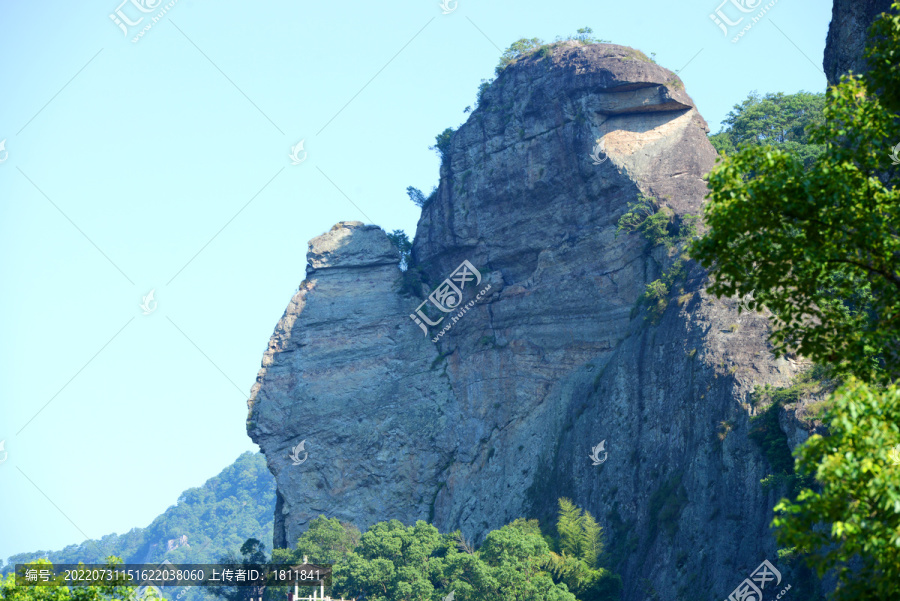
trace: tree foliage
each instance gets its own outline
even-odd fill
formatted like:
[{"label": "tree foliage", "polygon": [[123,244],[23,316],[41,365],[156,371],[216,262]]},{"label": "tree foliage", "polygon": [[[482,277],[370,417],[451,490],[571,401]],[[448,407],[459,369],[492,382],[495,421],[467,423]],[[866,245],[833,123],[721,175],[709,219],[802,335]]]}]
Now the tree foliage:
[{"label": "tree foliage", "polygon": [[394,230],[391,234],[387,234],[389,239],[398,250],[400,254],[400,269],[404,271],[408,268],[411,257],[412,244],[407,235],[403,230]]},{"label": "tree foliage", "polygon": [[650,248],[664,244],[669,254],[668,264],[660,279],[655,280],[648,284],[638,301],[638,305],[645,305],[649,308],[647,317],[654,323],[658,322],[666,310],[670,293],[676,283],[684,274],[684,262],[687,257],[682,252],[687,243],[697,232],[697,216],[690,214],[679,216],[652,197],[639,193],[637,201],[628,204],[627,211],[618,219],[616,236],[623,232],[627,234],[638,233],[646,240]]},{"label": "tree foliage", "polygon": [[412,186],[406,188],[406,192],[410,199],[415,205],[419,207],[423,207],[426,201],[426,197],[421,190]]},{"label": "tree foliage", "polygon": [[[240,556],[232,551],[227,552],[218,559],[219,564],[234,566],[232,569],[242,566],[246,568],[262,566],[266,565],[267,559],[265,552],[265,545],[259,540],[255,538],[249,538],[240,547]],[[248,587],[226,586],[209,587],[207,591],[216,597],[229,601],[251,601],[262,595],[264,587],[254,586]]]},{"label": "tree foliage", "polygon": [[669,207],[661,206],[659,202],[652,197],[639,193],[638,200],[632,203],[628,203],[626,212],[619,218],[617,225],[616,236],[623,232],[628,233],[640,233],[652,247],[663,244],[670,249],[685,242],[696,233],[697,216],[688,214],[678,218]]},{"label": "tree foliage", "polygon": [[321,515],[311,521],[309,527],[300,537],[294,549],[274,549],[272,556],[273,563],[284,563],[297,564],[302,562],[304,557],[308,558],[310,562],[318,564],[325,563],[333,564],[345,561],[350,552],[359,545],[361,537],[360,531],[350,523],[342,522],[335,518],[328,518]]},{"label": "tree foliage", "polygon": [[800,448],[796,469],[802,474],[816,479],[816,487],[803,489],[794,503],[784,498],[776,507],[777,516],[774,521],[779,542],[809,556],[809,561],[821,575],[832,569],[840,582],[834,598],[840,601],[862,599],[891,600],[900,598],[900,388],[891,386],[883,390],[852,379],[832,396],[832,406],[825,418],[829,425],[829,436],[814,435]]},{"label": "tree foliage", "polygon": [[[893,185],[894,176],[888,150],[891,140],[900,140],[896,105],[887,104],[870,90],[874,81],[884,81],[900,87],[896,65],[889,69],[877,61],[869,82],[850,77],[828,91],[823,123],[811,126],[810,140],[825,147],[822,153],[810,166],[788,149],[769,146],[747,146],[716,165],[709,175],[710,193],[704,216],[709,232],[691,246],[690,254],[709,269],[713,280],[709,290],[718,295],[746,297],[748,307],[772,311],[775,328],[772,336],[777,352],[796,350],[817,362],[835,364],[843,371],[865,379],[893,380],[900,376],[900,240],[900,195]],[[885,56],[900,42],[896,26],[877,42],[876,51]]]},{"label": "tree foliage", "polygon": [[[272,560],[276,563],[298,563],[306,555],[312,563],[332,563],[334,567],[332,596],[364,598],[368,601],[440,601],[452,592],[456,601],[480,601],[486,599],[505,601],[613,601],[621,592],[621,579],[597,565],[602,548],[600,527],[591,515],[566,501],[566,512],[560,514],[559,541],[543,536],[538,521],[521,518],[488,534],[479,549],[467,542],[459,531],[443,535],[433,526],[421,520],[409,527],[396,520],[375,524],[362,535],[351,525],[320,516],[300,538],[295,550],[274,550]],[[554,553],[553,547],[560,545],[573,552]]]},{"label": "tree foliage", "polygon": [[502,53],[498,64],[494,71],[497,76],[509,65],[517,59],[525,55],[537,50],[543,45],[543,41],[538,38],[520,38],[514,42]]},{"label": "tree foliage", "polygon": [[435,150],[440,157],[443,165],[449,158],[450,143],[456,128],[448,127],[435,137],[436,142],[435,145],[429,147],[430,150]]},{"label": "tree foliage", "polygon": [[726,127],[710,137],[711,142],[719,153],[730,156],[745,145],[775,145],[795,155],[807,166],[824,150],[823,145],[812,143],[810,139],[811,127],[822,123],[825,100],[825,93],[810,93],[801,91],[795,94],[771,93],[762,96],[752,91],[746,100],[736,105],[723,122]]},{"label": "tree foliage", "polygon": [[577,507],[569,499],[563,498],[559,500],[559,511],[557,525],[559,554],[550,551],[550,558],[547,564],[557,581],[564,583],[576,596],[579,601],[601,601],[609,599],[617,599],[621,590],[621,580],[606,569],[599,566],[600,556],[603,551],[602,528],[590,513]]},{"label": "tree foliage", "polygon": [[865,599],[891,600],[900,597],[900,393],[896,384],[900,371],[900,200],[896,187],[898,168],[890,163],[890,148],[900,140],[900,16],[900,1],[874,24],[867,53],[871,70],[861,79],[850,75],[827,92],[822,122],[809,124],[809,142],[823,146],[821,154],[808,164],[791,148],[748,144],[718,164],[709,175],[710,194],[704,217],[709,231],[689,249],[711,272],[713,294],[742,297],[751,309],[769,309],[774,325],[772,336],[776,352],[797,351],[841,376],[847,383],[831,395],[825,418],[829,436],[815,435],[798,448],[795,469],[800,478],[815,478],[794,500],[781,499],[774,522],[779,541],[801,555],[822,574],[830,570],[837,576],[836,600]]}]

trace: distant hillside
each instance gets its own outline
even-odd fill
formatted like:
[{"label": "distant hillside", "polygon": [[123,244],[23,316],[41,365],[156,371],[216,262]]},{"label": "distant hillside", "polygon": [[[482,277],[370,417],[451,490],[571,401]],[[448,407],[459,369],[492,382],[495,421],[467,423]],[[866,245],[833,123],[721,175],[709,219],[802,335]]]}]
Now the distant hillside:
[{"label": "distant hillside", "polygon": [[[179,498],[176,505],[170,507],[146,528],[135,528],[123,535],[111,534],[57,551],[41,551],[12,555],[0,572],[10,572],[14,565],[45,557],[54,563],[102,563],[105,557],[113,555],[123,558],[126,563],[157,563],[166,559],[173,563],[214,563],[227,551],[236,551],[247,538],[254,537],[264,542],[268,551],[271,547],[275,501],[275,483],[262,454],[245,452],[231,465],[200,487],[186,490]],[[183,600],[194,596],[189,594]]]}]

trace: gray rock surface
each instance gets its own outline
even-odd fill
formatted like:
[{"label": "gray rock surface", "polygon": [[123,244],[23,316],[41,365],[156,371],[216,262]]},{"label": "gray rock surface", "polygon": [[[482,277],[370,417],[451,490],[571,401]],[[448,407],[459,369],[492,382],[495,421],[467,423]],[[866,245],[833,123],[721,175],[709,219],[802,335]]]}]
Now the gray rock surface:
[{"label": "gray rock surface", "polygon": [[[262,447],[278,485],[275,546],[290,545],[319,513],[367,526],[384,519],[431,520],[442,532],[459,528],[473,540],[523,515],[553,524],[558,497],[567,496],[597,517],[604,526],[611,567],[623,576],[625,601],[723,599],[765,558],[777,563],[776,544],[768,529],[778,492],[760,488],[769,466],[757,445],[749,440],[749,395],[758,384],[787,385],[799,369],[791,362],[771,355],[764,315],[737,312],[737,302],[713,299],[704,292],[705,271],[690,263],[658,324],[635,306],[641,294],[673,261],[663,245],[651,249],[639,234],[616,234],[617,220],[640,193],[651,195],[679,217],[700,212],[706,189],[702,178],[716,160],[705,123],[676,75],[623,46],[566,44],[547,57],[536,55],[515,61],[486,91],[478,107],[452,137],[436,198],[423,208],[413,246],[413,268],[403,275],[381,229],[347,221],[309,243],[307,277],[276,327],[249,402],[248,434]],[[450,318],[424,333],[410,317],[430,291],[467,260],[482,277],[463,288],[464,303],[489,284],[490,289],[435,343],[431,340]],[[426,284],[420,297],[401,294],[401,287],[419,276]],[[608,459],[593,466],[590,449],[605,439]],[[607,159],[596,166],[588,155],[601,138]],[[288,455],[303,440],[308,459],[296,466]]]},{"label": "gray rock surface", "polygon": [[890,9],[893,0],[834,0],[831,21],[827,37],[823,65],[829,84],[833,85],[839,82],[841,76],[852,70],[857,75],[869,70],[863,55],[868,36],[868,31],[878,15]]}]

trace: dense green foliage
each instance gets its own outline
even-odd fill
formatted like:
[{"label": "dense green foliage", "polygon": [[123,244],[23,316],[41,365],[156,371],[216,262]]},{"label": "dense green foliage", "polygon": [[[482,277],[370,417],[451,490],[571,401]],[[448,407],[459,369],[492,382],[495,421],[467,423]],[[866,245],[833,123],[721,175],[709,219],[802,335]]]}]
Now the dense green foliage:
[{"label": "dense green foliage", "polygon": [[[900,2],[893,3],[892,12],[876,21],[867,53],[872,70],[861,79],[849,75],[827,92],[822,123],[808,123],[809,141],[823,148],[811,161],[791,147],[748,144],[717,165],[709,175],[710,194],[704,217],[709,230],[689,251],[709,269],[713,279],[710,290],[716,294],[741,297],[750,309],[767,309],[773,314],[775,352],[797,350],[847,381],[831,396],[825,418],[829,436],[812,435],[798,450],[794,471],[809,484],[792,500],[783,498],[776,507],[775,532],[787,555],[800,555],[823,576],[829,570],[838,577],[835,600],[900,598],[900,464],[890,453],[900,454],[900,394],[895,383],[900,373],[900,196],[896,189],[897,173],[888,151],[900,138]],[[760,437],[765,446],[780,446],[773,431]]]},{"label": "dense green foliage", "polygon": [[[246,452],[231,465],[200,487],[186,490],[180,497],[176,505],[169,508],[145,528],[136,528],[122,535],[112,534],[53,552],[39,551],[11,556],[4,572],[13,569],[15,563],[27,563],[46,556],[53,564],[67,563],[104,563],[107,556],[123,557],[126,563],[158,563],[165,560],[175,563],[215,563],[230,550],[238,548],[248,537],[271,541],[275,503],[275,483],[262,454]],[[181,601],[193,601],[204,597],[203,589],[189,586]],[[167,552],[167,541],[186,535],[189,544]]]},{"label": "dense green foliage", "polygon": [[598,565],[602,550],[602,530],[594,518],[563,498],[560,502],[559,539],[542,536],[537,520],[519,519],[489,534],[477,550],[458,532],[443,534],[423,520],[409,527],[396,520],[376,524],[363,534],[351,525],[321,516],[312,522],[293,550],[275,550],[272,555],[273,563],[296,563],[307,557],[312,563],[332,563],[334,567],[332,596],[363,597],[370,601],[439,601],[452,592],[456,601],[611,601],[619,598],[621,579]]},{"label": "dense green foliage", "polygon": [[824,145],[812,143],[810,139],[811,126],[822,124],[826,94],[801,92],[795,94],[769,93],[762,97],[753,91],[741,104],[736,105],[723,122],[726,127],[710,137],[710,141],[720,154],[731,155],[744,145],[775,145],[795,155],[804,165],[808,165],[824,151]]},{"label": "dense green foliage", "polygon": [[821,574],[832,569],[841,579],[835,598],[839,600],[867,599],[888,601],[900,598],[900,464],[891,460],[891,453],[900,442],[900,390],[895,385],[883,390],[852,380],[832,396],[833,405],[826,417],[829,427],[829,437],[814,435],[799,449],[797,471],[816,478],[816,487],[802,490],[795,503],[784,499],[776,506],[777,516],[774,522],[779,543],[810,554],[809,561]]},{"label": "dense green foliage", "polygon": [[[551,551],[548,565],[556,582],[561,582],[573,593],[579,601],[601,601],[618,599],[622,586],[621,579],[599,565],[603,550],[603,534],[600,526],[589,512],[577,508],[570,500],[564,498],[559,500],[559,515],[557,525],[558,539],[548,541],[558,552]],[[536,527],[538,522],[532,521]]]},{"label": "dense green foliage", "polygon": [[302,534],[293,550],[283,549],[274,549],[271,562],[296,564],[301,563],[306,556],[311,562],[326,563],[331,564],[345,562],[348,556],[360,543],[361,533],[356,527],[349,523],[341,522],[336,518],[327,518],[319,516],[310,522],[308,529]]},{"label": "dense green foliage", "polygon": [[678,219],[668,207],[661,206],[656,199],[639,193],[637,202],[628,203],[626,212],[618,219],[616,233],[617,237],[621,232],[630,233],[640,233],[652,248],[663,243],[668,249],[672,249],[690,239],[696,232],[697,217],[690,214]]},{"label": "dense green foliage", "polygon": [[543,564],[549,556],[547,544],[540,535],[521,525],[511,525],[490,533],[478,553],[474,555],[458,550],[454,537],[441,534],[432,526],[422,521],[408,527],[395,520],[375,525],[362,536],[360,544],[349,556],[346,563],[335,565],[335,590],[344,596],[354,597],[364,595],[372,601],[430,600],[444,597],[452,591],[458,601],[493,599],[505,601],[552,599],[558,601],[576,601],[564,586],[556,585],[543,569]]},{"label": "dense green foliage", "polygon": [[[850,78],[828,91],[823,124],[811,126],[810,141],[824,146],[824,152],[810,165],[784,147],[747,146],[716,165],[709,176],[710,196],[704,213],[709,232],[693,244],[689,252],[709,269],[713,280],[710,290],[717,295],[744,297],[750,309],[766,308],[773,313],[775,328],[772,339],[778,352],[795,350],[819,363],[830,363],[861,378],[889,381],[900,377],[900,347],[897,343],[900,322],[900,195],[888,177],[879,178],[893,168],[887,150],[900,136],[897,115],[900,106],[884,104],[861,80]],[[878,44],[897,46],[900,36],[882,40]],[[894,86],[900,86],[900,74],[893,68]],[[876,71],[874,77],[888,77]]]}]

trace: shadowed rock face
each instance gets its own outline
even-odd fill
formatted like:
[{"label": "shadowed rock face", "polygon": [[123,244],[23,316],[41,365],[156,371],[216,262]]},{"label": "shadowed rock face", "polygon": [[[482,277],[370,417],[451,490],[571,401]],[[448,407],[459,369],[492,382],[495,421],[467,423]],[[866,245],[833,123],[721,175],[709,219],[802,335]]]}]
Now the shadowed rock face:
[{"label": "shadowed rock face", "polygon": [[864,51],[868,36],[868,31],[878,15],[890,9],[893,0],[834,0],[832,18],[827,37],[823,65],[829,85],[839,83],[841,76],[851,71],[857,74],[867,71],[868,67],[864,58]]},{"label": "shadowed rock face", "polygon": [[[289,546],[320,512],[366,527],[382,519],[431,520],[442,532],[459,528],[472,540],[523,515],[551,525],[558,497],[567,496],[601,520],[612,567],[624,577],[626,601],[644,601],[655,590],[661,599],[725,598],[765,558],[778,562],[768,527],[776,494],[760,489],[768,464],[748,437],[747,399],[755,384],[785,385],[796,372],[792,363],[770,355],[765,317],[736,311],[736,304],[707,297],[703,270],[691,264],[660,321],[653,325],[635,305],[643,290],[671,261],[662,245],[652,251],[640,235],[616,235],[616,222],[639,193],[652,195],[678,216],[699,213],[706,190],[702,177],[715,162],[707,127],[677,77],[628,47],[605,45],[569,45],[515,62],[492,84],[467,122],[453,135],[436,198],[423,209],[413,247],[414,267],[428,283],[421,298],[401,295],[397,254],[380,228],[345,221],[310,243],[307,276],[276,328],[251,395],[248,431],[262,449],[279,486],[274,545]],[[467,281],[462,303],[491,287],[435,344],[432,340],[455,312],[425,334],[410,317],[429,292],[466,260],[479,271],[481,282]],[[294,466],[289,451],[305,439],[308,460]],[[609,458],[596,467],[588,455],[603,439]],[[596,166],[589,155],[600,138],[607,158]],[[722,421],[733,427],[722,441]]]}]

